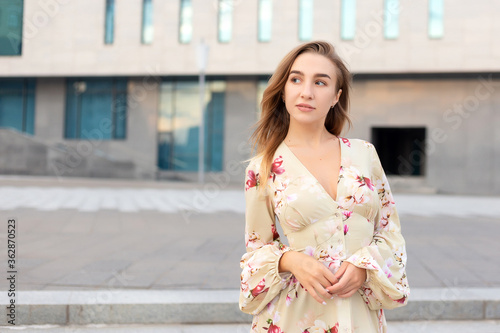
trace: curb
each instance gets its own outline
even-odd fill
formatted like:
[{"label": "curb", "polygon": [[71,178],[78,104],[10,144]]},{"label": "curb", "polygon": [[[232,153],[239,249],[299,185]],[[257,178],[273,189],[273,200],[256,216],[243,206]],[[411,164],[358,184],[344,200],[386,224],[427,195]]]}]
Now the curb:
[{"label": "curb", "polygon": [[[60,325],[116,324],[196,324],[251,323],[251,316],[240,312],[238,305],[239,290],[114,290],[79,291],[19,291],[15,303],[15,325],[43,325],[47,324]],[[391,310],[386,310],[386,319],[393,321],[442,320],[483,320],[500,319],[500,288],[413,288],[407,306]],[[4,292],[0,297],[0,302],[6,314],[0,321],[0,325],[8,325],[10,300]]]}]

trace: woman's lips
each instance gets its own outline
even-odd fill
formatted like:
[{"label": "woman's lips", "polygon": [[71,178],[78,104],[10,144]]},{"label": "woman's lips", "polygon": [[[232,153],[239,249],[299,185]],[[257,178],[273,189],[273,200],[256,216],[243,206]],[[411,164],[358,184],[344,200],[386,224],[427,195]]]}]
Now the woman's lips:
[{"label": "woman's lips", "polygon": [[314,110],[315,108],[307,104],[299,104],[295,106],[301,111],[308,112],[309,112]]}]

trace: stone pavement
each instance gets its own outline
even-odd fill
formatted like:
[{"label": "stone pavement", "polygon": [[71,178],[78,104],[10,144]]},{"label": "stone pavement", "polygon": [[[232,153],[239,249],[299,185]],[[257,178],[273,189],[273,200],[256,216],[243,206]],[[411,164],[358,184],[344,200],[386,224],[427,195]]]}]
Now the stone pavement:
[{"label": "stone pavement", "polygon": [[[200,332],[207,333],[248,333],[250,330],[250,324],[228,324],[224,325],[129,325],[125,326],[121,325],[102,325],[70,326],[42,325],[22,327],[24,333],[126,333],[196,333]],[[388,323],[388,333],[454,333],[458,332],[465,333],[496,333],[500,332],[500,321],[496,320],[487,320],[483,321],[426,321],[428,322],[416,321],[392,322]],[[4,327],[6,332],[18,330],[22,328],[12,328]]]},{"label": "stone pavement", "polygon": [[[243,186],[238,184],[206,184],[202,186],[185,183],[129,181],[93,179],[59,179],[20,177],[0,177],[0,250],[6,248],[7,218],[15,218],[17,222],[17,289],[21,291],[126,289],[133,290],[236,290],[239,286],[239,260],[244,251],[244,207]],[[407,272],[411,288],[500,288],[500,266],[496,257],[500,250],[498,239],[500,232],[500,198],[435,195],[420,195],[396,193],[394,195],[407,245],[408,259]],[[6,267],[7,257],[6,250],[0,251],[0,267]],[[0,278],[0,290],[7,290],[7,280]]]}]

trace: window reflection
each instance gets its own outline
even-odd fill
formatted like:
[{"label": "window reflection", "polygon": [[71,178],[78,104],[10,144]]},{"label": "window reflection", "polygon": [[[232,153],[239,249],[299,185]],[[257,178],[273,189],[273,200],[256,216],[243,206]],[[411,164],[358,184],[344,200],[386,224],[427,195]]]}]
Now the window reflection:
[{"label": "window reflection", "polygon": [[179,35],[179,39],[180,43],[190,43],[192,38],[192,5],[191,0],[181,0],[180,5],[180,18]]},{"label": "window reflection", "polygon": [[260,42],[268,42],[271,40],[272,28],[272,0],[259,0],[258,27],[258,38]]},{"label": "window reflection", "polygon": [[385,0],[384,17],[384,34],[386,39],[394,39],[398,38],[399,34],[399,0]]},{"label": "window reflection", "polygon": [[[201,121],[201,114],[199,102],[199,87],[197,81],[170,80],[162,83],[160,90],[161,94],[158,126],[159,140],[158,154],[159,168],[169,170],[198,171],[199,128]],[[204,131],[205,141],[205,171],[222,171],[223,153],[224,113],[225,89],[225,81],[212,81],[207,83],[205,94],[205,126]]]},{"label": "window reflection", "polygon": [[105,23],[105,44],[112,44],[114,40],[114,16],[115,4],[114,0],[106,0],[106,4]]},{"label": "window reflection", "polygon": [[25,133],[34,134],[34,110],[35,88],[35,79],[0,79],[0,127],[11,128]]},{"label": "window reflection", "polygon": [[0,0],[0,55],[6,55],[10,56],[15,55],[21,55],[22,51],[23,20],[23,0]]},{"label": "window reflection", "polygon": [[353,40],[355,36],[356,20],[356,0],[342,0],[341,7],[341,38],[345,40]]},{"label": "window reflection", "polygon": [[233,5],[233,0],[219,0],[218,5],[218,38],[219,42],[226,43],[231,41],[232,35],[232,27]]},{"label": "window reflection", "polygon": [[304,41],[308,41],[312,39],[313,31],[313,16],[314,0],[300,0],[299,5],[299,40]]},{"label": "window reflection", "polygon": [[153,27],[153,13],[152,0],[143,0],[143,6],[142,29],[142,43],[145,44],[151,44],[153,41],[154,30]]},{"label": "window reflection", "polygon": [[437,39],[442,38],[444,33],[443,24],[443,13],[444,9],[443,0],[429,0],[429,18],[428,33],[430,38]]},{"label": "window reflection", "polygon": [[127,78],[88,78],[76,79],[67,79],[66,86],[65,138],[70,139],[84,139],[94,137],[97,130],[100,138],[107,140],[112,139],[125,139],[126,135],[127,99]]}]

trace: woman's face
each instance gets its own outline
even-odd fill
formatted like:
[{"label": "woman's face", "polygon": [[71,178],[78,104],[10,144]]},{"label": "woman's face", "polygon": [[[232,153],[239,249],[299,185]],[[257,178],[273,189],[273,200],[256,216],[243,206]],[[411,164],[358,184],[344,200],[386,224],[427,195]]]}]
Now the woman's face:
[{"label": "woman's face", "polygon": [[284,89],[284,97],[286,108],[290,116],[290,122],[297,122],[305,124],[319,123],[324,125],[329,109],[337,103],[342,91],[336,91],[336,67],[329,59],[321,55],[313,53],[303,53],[297,57],[293,64]]}]

